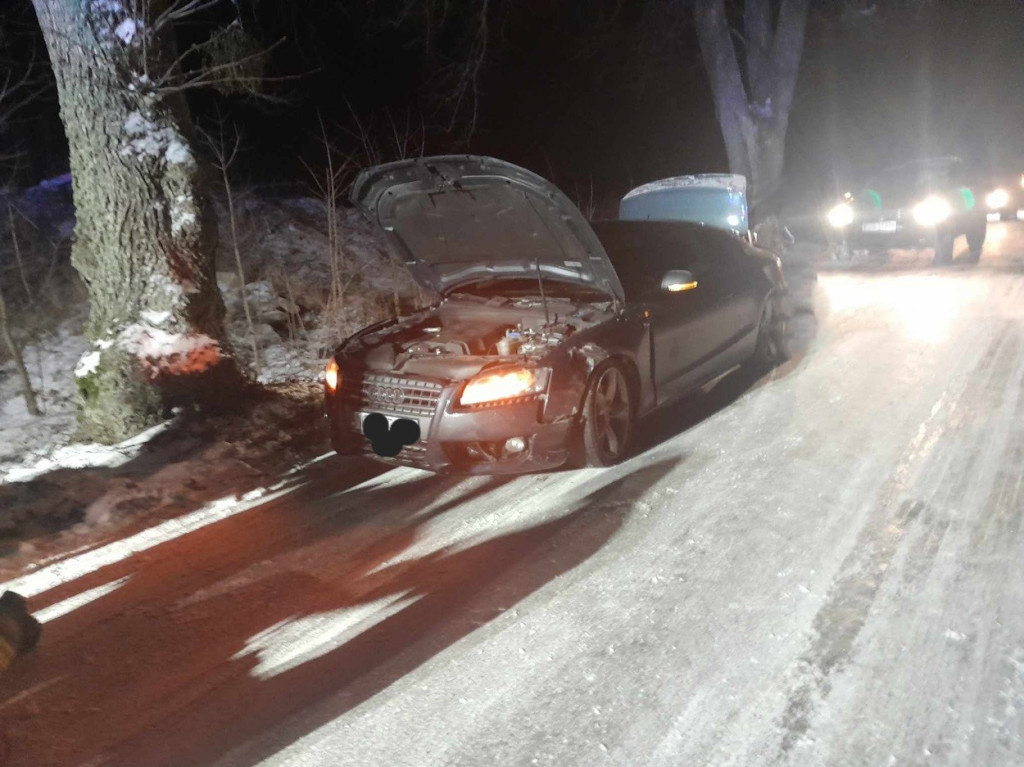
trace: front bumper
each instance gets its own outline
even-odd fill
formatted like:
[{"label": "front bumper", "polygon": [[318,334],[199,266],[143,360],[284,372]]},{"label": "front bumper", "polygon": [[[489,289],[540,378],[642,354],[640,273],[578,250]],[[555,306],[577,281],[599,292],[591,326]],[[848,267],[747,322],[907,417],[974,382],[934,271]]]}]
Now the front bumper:
[{"label": "front bumper", "polygon": [[[439,473],[474,474],[514,474],[541,471],[558,467],[568,459],[574,419],[569,416],[552,421],[542,421],[543,400],[536,398],[512,404],[468,410],[452,407],[460,385],[443,386],[432,414],[416,414],[422,430],[420,438],[415,444],[404,446],[396,457],[383,457],[375,453],[368,438],[358,428],[360,413],[376,412],[390,418],[410,417],[401,407],[329,396],[326,405],[326,414],[329,420],[332,446],[339,454],[369,456],[392,465],[411,466]],[[526,448],[519,452],[505,450],[506,441],[514,437],[522,438]]]},{"label": "front bumper", "polygon": [[[940,232],[936,227],[924,227],[912,222],[900,221],[880,221],[878,222],[856,222],[847,227],[836,231],[837,238],[848,243],[851,248],[858,250],[880,250],[894,248],[934,247]],[[892,228],[884,228],[864,229],[865,226],[875,226],[887,224]]]},{"label": "front bumper", "polygon": [[1019,205],[1015,202],[1007,207],[996,209],[990,209],[987,214],[988,221],[1009,220],[1024,220],[1024,202]]}]

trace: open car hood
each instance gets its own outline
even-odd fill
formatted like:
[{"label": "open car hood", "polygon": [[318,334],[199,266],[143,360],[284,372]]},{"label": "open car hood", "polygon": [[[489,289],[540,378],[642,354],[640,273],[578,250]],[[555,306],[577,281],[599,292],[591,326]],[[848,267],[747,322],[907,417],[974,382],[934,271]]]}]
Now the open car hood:
[{"label": "open car hood", "polygon": [[624,296],[622,286],[601,244],[583,215],[563,193],[538,175],[504,161],[480,156],[459,155],[410,159],[377,166],[361,172],[352,187],[351,200],[382,228],[392,246],[418,281],[443,295],[459,285],[490,278],[536,278],[539,270],[543,278],[587,286],[620,301]]},{"label": "open car hood", "polygon": [[748,227],[748,213],[746,199],[746,180],[744,176],[731,174],[702,174],[663,179],[646,184],[630,191],[620,202],[619,218],[625,220],[664,220],[687,221],[741,233],[746,232]]}]

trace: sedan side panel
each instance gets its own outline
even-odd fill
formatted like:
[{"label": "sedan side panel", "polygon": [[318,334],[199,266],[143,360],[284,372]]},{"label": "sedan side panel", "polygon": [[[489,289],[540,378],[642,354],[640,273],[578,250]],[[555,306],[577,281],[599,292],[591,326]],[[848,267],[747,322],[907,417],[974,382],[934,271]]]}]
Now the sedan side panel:
[{"label": "sedan side panel", "polygon": [[676,251],[666,256],[669,268],[688,269],[698,283],[694,289],[678,293],[659,291],[651,301],[654,308],[655,366],[659,388],[659,402],[670,401],[728,368],[732,364],[722,358],[744,333],[743,304],[750,288],[744,279],[745,273],[735,261],[731,249],[738,241],[734,235],[708,228],[685,231],[691,242],[689,249]]}]

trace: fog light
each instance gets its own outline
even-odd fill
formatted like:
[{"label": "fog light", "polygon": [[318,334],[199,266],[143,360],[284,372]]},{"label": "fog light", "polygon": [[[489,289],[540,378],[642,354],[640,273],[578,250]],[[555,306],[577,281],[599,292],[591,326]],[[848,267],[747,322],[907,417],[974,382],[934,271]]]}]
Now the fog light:
[{"label": "fog light", "polygon": [[523,452],[526,447],[526,442],[524,438],[520,437],[512,437],[506,440],[504,447],[506,453],[517,454]]}]

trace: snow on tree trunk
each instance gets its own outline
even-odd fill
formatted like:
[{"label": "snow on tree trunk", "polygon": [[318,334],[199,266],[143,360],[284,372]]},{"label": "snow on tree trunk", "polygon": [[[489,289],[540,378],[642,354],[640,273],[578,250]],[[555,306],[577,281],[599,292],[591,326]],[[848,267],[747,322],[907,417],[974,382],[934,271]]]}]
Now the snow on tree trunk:
[{"label": "snow on tree trunk", "polygon": [[104,441],[119,441],[159,421],[169,404],[208,403],[234,389],[241,380],[225,342],[222,301],[215,280],[210,207],[201,187],[199,166],[190,146],[190,118],[182,94],[160,90],[159,77],[174,62],[175,48],[170,25],[152,31],[141,8],[152,9],[154,18],[166,3],[126,0],[33,0],[56,78],[61,114],[68,140],[77,220],[71,260],[88,287],[91,308],[87,332],[95,345],[81,360],[75,372],[81,397],[80,430],[84,436]]}]

